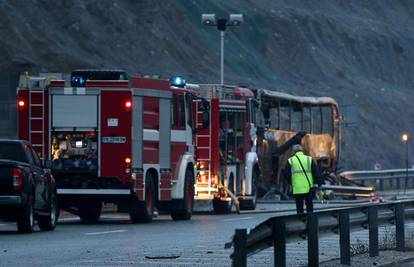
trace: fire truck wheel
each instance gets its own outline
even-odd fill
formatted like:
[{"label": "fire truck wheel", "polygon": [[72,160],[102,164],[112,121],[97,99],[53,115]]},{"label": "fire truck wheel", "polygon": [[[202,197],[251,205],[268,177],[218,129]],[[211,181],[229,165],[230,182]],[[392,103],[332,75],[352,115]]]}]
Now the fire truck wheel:
[{"label": "fire truck wheel", "polygon": [[79,207],[79,214],[78,214],[82,222],[87,223],[93,223],[99,220],[102,208],[102,202],[100,201],[86,200],[85,203],[80,206]]},{"label": "fire truck wheel", "polygon": [[232,209],[232,204],[234,203],[230,200],[222,200],[219,198],[214,198],[213,201],[213,209],[215,214],[230,214]]},{"label": "fire truck wheel", "polygon": [[[232,210],[233,202],[227,194],[228,193],[223,193],[213,199],[213,209],[215,214],[230,214]],[[227,185],[228,190],[232,192],[234,195],[234,177],[232,173],[229,178],[228,185]]]},{"label": "fire truck wheel", "polygon": [[130,218],[133,223],[148,223],[152,221],[154,211],[155,199],[155,193],[152,176],[148,173],[147,176],[145,184],[145,201],[136,201],[135,206],[131,209],[130,214]]},{"label": "fire truck wheel", "polygon": [[34,225],[34,201],[33,192],[28,196],[28,201],[22,212],[19,216],[17,222],[17,228],[20,233],[30,233],[33,231]]},{"label": "fire truck wheel", "polygon": [[55,229],[59,214],[58,201],[57,197],[56,192],[52,192],[50,198],[50,202],[48,214],[45,216],[39,216],[37,219],[39,227],[42,231],[52,231]]},{"label": "fire truck wheel", "polygon": [[179,200],[172,200],[171,216],[173,220],[188,220],[191,218],[193,209],[194,197],[194,182],[193,172],[189,170],[187,170],[185,175],[184,198]]},{"label": "fire truck wheel", "polygon": [[240,210],[253,210],[256,208],[257,198],[257,178],[258,176],[256,172],[253,172],[252,181],[252,193],[251,198],[247,199],[241,199],[239,200],[240,206]]}]

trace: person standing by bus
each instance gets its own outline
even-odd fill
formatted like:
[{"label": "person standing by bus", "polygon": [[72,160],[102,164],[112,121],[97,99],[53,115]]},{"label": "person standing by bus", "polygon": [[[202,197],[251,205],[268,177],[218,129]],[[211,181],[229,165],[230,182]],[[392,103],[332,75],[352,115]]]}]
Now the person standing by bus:
[{"label": "person standing by bus", "polygon": [[302,145],[297,144],[292,147],[294,155],[288,159],[288,162],[284,171],[284,176],[291,185],[293,195],[295,199],[296,205],[296,209],[298,214],[304,214],[304,201],[306,204],[306,212],[313,212],[313,199],[315,195],[315,180],[320,187],[323,182],[319,174],[317,166],[311,157],[304,154]]}]

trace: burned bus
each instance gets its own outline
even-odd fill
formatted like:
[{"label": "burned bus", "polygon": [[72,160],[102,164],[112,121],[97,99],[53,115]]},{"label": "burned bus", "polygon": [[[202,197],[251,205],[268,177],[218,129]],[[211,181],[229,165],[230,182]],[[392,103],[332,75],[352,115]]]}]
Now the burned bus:
[{"label": "burned bus", "polygon": [[291,154],[291,147],[295,144],[302,144],[307,154],[311,156],[317,163],[320,170],[328,180],[331,179],[332,184],[340,184],[335,179],[333,174],[336,172],[340,155],[341,141],[341,126],[340,128],[341,117],[339,113],[337,102],[333,98],[325,97],[301,97],[279,92],[260,89],[255,92],[256,105],[255,106],[255,124],[257,128],[257,142],[256,147],[260,165],[261,173],[261,180],[259,185],[259,189],[262,193],[273,188],[286,198],[289,191],[289,185],[282,176],[282,172]]}]

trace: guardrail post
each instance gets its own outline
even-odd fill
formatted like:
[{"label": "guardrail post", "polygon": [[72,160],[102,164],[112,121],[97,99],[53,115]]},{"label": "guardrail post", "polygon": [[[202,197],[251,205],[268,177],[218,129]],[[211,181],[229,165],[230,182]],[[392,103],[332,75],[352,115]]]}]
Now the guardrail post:
[{"label": "guardrail post", "polygon": [[340,263],[346,265],[351,265],[350,242],[350,230],[349,215],[349,211],[347,210],[343,210],[339,212],[339,224],[340,236],[339,240],[340,244]]},{"label": "guardrail post", "polygon": [[396,247],[397,251],[405,251],[405,238],[404,223],[405,219],[404,212],[404,203],[399,203],[395,204],[395,216],[396,236]]},{"label": "guardrail post", "polygon": [[317,213],[311,213],[307,214],[307,227],[308,249],[308,266],[310,267],[319,266],[319,250],[318,229],[318,218]]},{"label": "guardrail post", "polygon": [[272,231],[274,250],[274,266],[277,267],[285,267],[286,265],[286,225],[284,220],[277,220],[273,222]]},{"label": "guardrail post", "polygon": [[372,207],[368,207],[368,214],[369,234],[369,255],[370,257],[374,257],[379,255],[378,228],[378,207],[376,206],[370,206]]},{"label": "guardrail post", "polygon": [[247,266],[247,253],[246,249],[247,231],[246,229],[236,229],[235,233],[234,242],[234,253],[232,261],[232,266],[237,267],[243,267]]}]

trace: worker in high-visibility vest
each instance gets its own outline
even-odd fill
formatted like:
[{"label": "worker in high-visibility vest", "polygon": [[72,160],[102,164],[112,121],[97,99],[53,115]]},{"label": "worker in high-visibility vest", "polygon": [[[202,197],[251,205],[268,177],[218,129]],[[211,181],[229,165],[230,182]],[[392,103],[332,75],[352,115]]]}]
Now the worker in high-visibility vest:
[{"label": "worker in high-visibility vest", "polygon": [[285,179],[291,184],[293,196],[294,196],[296,204],[296,209],[298,214],[304,213],[304,202],[306,202],[306,208],[307,212],[313,212],[313,199],[315,195],[315,187],[316,182],[320,187],[323,182],[319,174],[317,166],[310,156],[305,155],[303,151],[303,147],[300,145],[293,145],[293,151],[294,155],[288,159],[284,173]]}]

